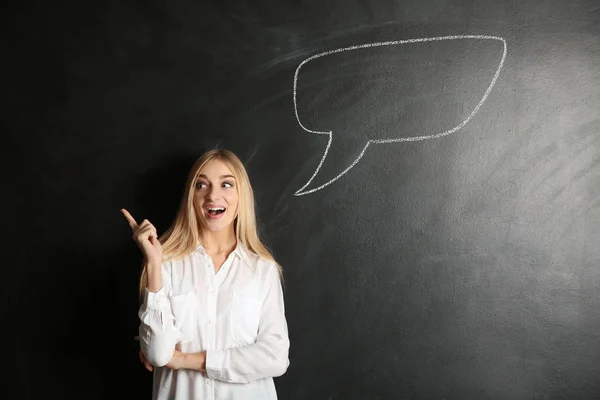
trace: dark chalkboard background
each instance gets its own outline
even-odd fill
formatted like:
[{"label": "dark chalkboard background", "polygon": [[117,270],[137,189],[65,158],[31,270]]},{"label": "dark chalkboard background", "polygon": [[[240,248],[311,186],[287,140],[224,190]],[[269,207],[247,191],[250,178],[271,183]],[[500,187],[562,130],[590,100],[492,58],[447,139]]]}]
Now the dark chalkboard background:
[{"label": "dark chalkboard background", "polygon": [[[163,232],[174,216],[187,170],[202,151],[217,144],[234,150],[246,163],[254,186],[263,237],[283,265],[291,345],[289,370],[276,381],[280,399],[599,399],[600,393],[600,8],[597,0],[489,1],[233,1],[124,1],[18,2],[3,6],[1,95],[4,293],[2,308],[4,391],[9,399],[113,399],[133,390],[127,398],[149,399],[152,378],[137,359],[137,281],[141,257],[119,208],[126,207],[139,219],[148,218]],[[451,35],[493,35],[506,39],[507,55],[498,79],[480,109],[462,129],[437,139],[371,145],[356,166],[332,184],[300,197],[293,194],[313,176],[327,145],[327,136],[309,133],[297,123],[293,100],[293,75],[301,62],[318,53],[360,44]],[[463,121],[483,95],[502,57],[501,41],[452,41],[338,53],[305,63],[298,80],[298,116],[310,131],[335,131],[331,151],[313,185],[330,180],[355,159],[366,140],[385,135],[398,138],[440,133]]]}]

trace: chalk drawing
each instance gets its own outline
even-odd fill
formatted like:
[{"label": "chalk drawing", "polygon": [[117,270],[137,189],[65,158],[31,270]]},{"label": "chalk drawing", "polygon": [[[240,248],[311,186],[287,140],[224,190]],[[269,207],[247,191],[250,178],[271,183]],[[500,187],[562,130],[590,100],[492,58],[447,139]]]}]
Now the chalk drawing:
[{"label": "chalk drawing", "polygon": [[[313,193],[331,184],[340,178],[356,165],[363,156],[370,144],[378,144],[425,140],[439,138],[453,133],[459,130],[467,124],[479,110],[494,86],[502,68],[507,54],[507,47],[505,39],[497,36],[477,35],[458,35],[454,36],[449,36],[380,42],[358,45],[326,51],[312,56],[301,62],[295,71],[293,85],[293,98],[295,115],[298,123],[302,129],[310,133],[324,135],[328,135],[329,139],[324,154],[311,178],[299,189],[293,194],[297,196]],[[429,42],[447,40],[463,40],[465,39],[488,40],[496,40],[502,42],[503,46],[503,53],[498,67],[489,85],[480,101],[464,121],[451,129],[440,133],[429,135],[388,139],[374,139],[368,140],[358,157],[344,170],[337,176],[325,183],[317,187],[304,191],[310,184],[317,175],[327,157],[332,141],[333,135],[333,131],[319,131],[311,130],[305,127],[300,120],[298,113],[297,102],[297,84],[299,72],[304,65],[311,61],[325,56],[343,52],[371,48],[425,42]]]}]

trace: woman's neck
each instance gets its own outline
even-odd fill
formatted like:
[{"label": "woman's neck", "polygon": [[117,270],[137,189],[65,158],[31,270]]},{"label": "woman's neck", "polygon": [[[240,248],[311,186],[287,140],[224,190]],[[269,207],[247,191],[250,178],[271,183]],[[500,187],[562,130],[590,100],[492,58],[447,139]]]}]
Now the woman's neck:
[{"label": "woman's neck", "polygon": [[221,253],[226,252],[228,253],[234,250],[237,244],[236,236],[233,230],[224,229],[224,230],[217,232],[213,232],[207,231],[203,233],[200,237],[200,243],[204,248],[207,253]]}]

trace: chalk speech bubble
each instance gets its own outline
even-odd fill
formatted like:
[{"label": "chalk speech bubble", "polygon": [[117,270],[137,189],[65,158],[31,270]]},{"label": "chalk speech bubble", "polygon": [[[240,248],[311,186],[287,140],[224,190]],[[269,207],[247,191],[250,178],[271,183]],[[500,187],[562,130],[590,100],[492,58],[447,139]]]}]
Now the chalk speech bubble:
[{"label": "chalk speech bubble", "polygon": [[[298,123],[302,129],[312,134],[327,135],[329,139],[323,155],[316,169],[310,179],[299,189],[293,195],[299,196],[313,193],[330,185],[348,172],[360,161],[370,144],[380,144],[410,141],[416,141],[439,138],[453,133],[464,127],[478,111],[490,93],[497,80],[507,55],[507,47],[505,39],[497,36],[477,35],[458,35],[450,36],[401,40],[371,43],[330,50],[311,56],[299,64],[294,74],[293,89],[294,112]],[[298,109],[297,91],[298,77],[302,67],[311,61],[333,54],[385,46],[391,46],[416,43],[455,40],[465,40],[467,39],[500,41],[502,45],[502,57],[490,83],[482,97],[473,109],[463,121],[449,129],[442,132],[426,135],[395,138],[374,138],[366,139],[364,146],[357,157],[340,173],[326,182],[316,187],[305,190],[313,181],[318,174],[326,159],[332,144],[333,136],[333,131],[321,131],[309,129],[301,122]]]}]

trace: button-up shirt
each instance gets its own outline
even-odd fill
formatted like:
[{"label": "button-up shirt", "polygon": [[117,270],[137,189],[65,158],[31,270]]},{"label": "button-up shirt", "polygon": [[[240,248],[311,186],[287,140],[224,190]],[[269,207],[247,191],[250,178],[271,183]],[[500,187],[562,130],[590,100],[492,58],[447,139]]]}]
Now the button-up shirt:
[{"label": "button-up shirt", "polygon": [[[223,399],[234,400],[266,400],[277,399],[273,378],[284,374],[289,364],[289,342],[282,287],[278,267],[271,261],[265,260],[247,249],[240,242],[215,274],[213,261],[200,245],[195,252],[179,260],[170,260],[162,263],[162,288],[156,292],[150,292],[146,289],[143,303],[138,313],[141,322],[139,329],[141,349],[151,364],[155,365],[153,379],[153,400]],[[184,369],[174,370],[165,366],[172,357],[175,348],[185,354],[206,351],[206,372]]]}]

